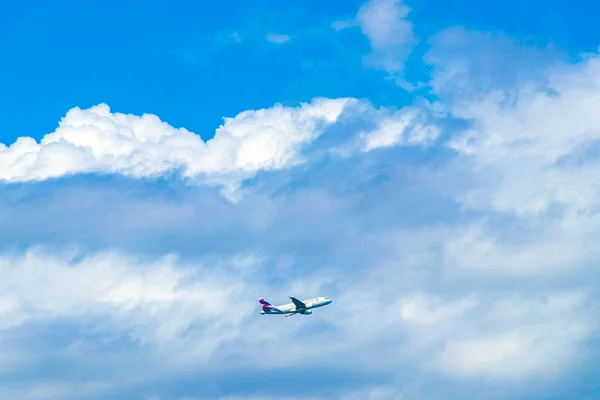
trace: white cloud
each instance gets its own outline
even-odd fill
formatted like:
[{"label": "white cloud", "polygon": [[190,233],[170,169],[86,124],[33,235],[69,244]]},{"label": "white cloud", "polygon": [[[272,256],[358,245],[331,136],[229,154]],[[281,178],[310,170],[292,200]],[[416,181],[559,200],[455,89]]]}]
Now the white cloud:
[{"label": "white cloud", "polygon": [[475,224],[465,227],[454,228],[442,244],[444,261],[448,268],[469,274],[503,277],[508,276],[526,278],[536,276],[552,277],[569,275],[577,271],[584,272],[592,261],[600,258],[600,250],[589,237],[600,231],[597,221],[590,220],[584,221],[574,221],[576,227],[572,230],[564,226],[564,222],[554,223],[545,223],[542,230],[516,238],[501,238],[493,225]]},{"label": "white cloud", "polygon": [[110,386],[101,382],[87,382],[79,384],[72,384],[61,382],[52,382],[50,383],[38,383],[19,388],[12,388],[6,387],[0,388],[0,398],[17,398],[21,400],[39,400],[69,398],[74,398],[78,396],[84,396],[93,398],[100,395]]},{"label": "white cloud", "polygon": [[363,145],[363,150],[368,151],[378,148],[395,146],[400,145],[425,145],[433,143],[440,136],[440,130],[432,121],[427,119],[427,115],[424,110],[416,107],[406,107],[390,115],[382,117],[377,123],[376,128],[368,132],[362,134]]},{"label": "white cloud", "polygon": [[[394,159],[358,154],[358,166],[334,165],[335,176],[318,176],[324,189],[276,197],[253,197],[250,203],[228,208],[187,198],[166,208],[158,201],[126,222],[157,237],[162,225],[172,235],[178,234],[174,219],[202,227],[204,236],[213,235],[211,223],[220,237],[231,233],[244,249],[258,243],[268,251],[285,253],[283,240],[323,261],[323,265],[279,266],[263,271],[256,258],[228,260],[219,268],[201,263],[189,265],[169,256],[153,262],[119,254],[102,253],[79,259],[34,250],[22,256],[0,256],[0,335],[33,322],[63,317],[101,316],[106,329],[127,333],[161,356],[161,366],[192,364],[226,370],[232,363],[261,370],[310,365],[337,367],[341,365],[385,371],[414,370],[415,381],[441,373],[451,380],[480,380],[530,384],[576,370],[583,357],[596,355],[584,342],[595,334],[598,322],[594,296],[583,289],[598,275],[584,268],[597,263],[600,251],[594,239],[599,234],[597,156],[592,152],[600,134],[600,121],[594,107],[600,100],[600,60],[594,56],[576,66],[544,67],[548,90],[504,77],[516,85],[504,89],[486,77],[469,81],[470,72],[486,69],[468,64],[469,56],[451,62],[434,80],[435,91],[465,88],[439,107],[472,123],[470,130],[453,136],[449,144],[455,157],[440,167],[403,164]],[[342,130],[353,155],[377,148],[416,144],[425,145],[439,139],[442,128],[430,121],[431,108],[414,106],[397,111],[379,110],[352,99],[320,100],[298,108],[281,107],[245,112],[225,121],[212,140],[205,142],[193,133],[168,126],[154,117],[113,114],[103,105],[87,110],[72,109],[56,131],[37,143],[26,137],[0,151],[0,174],[8,181],[39,179],[86,171],[113,172],[135,177],[159,175],[173,168],[183,168],[183,175],[225,184],[261,171],[287,168],[303,162],[302,147],[320,137],[332,123],[358,117],[361,129]],[[276,303],[290,294],[320,293],[327,284],[335,304],[308,318],[271,319],[255,317],[257,293]],[[379,49],[402,44],[387,36],[389,18],[380,27],[367,25]],[[480,213],[461,213],[455,203],[440,211],[426,202],[443,193]],[[344,395],[373,399],[403,393],[383,385]],[[356,187],[361,174],[386,175],[387,184]],[[378,14],[369,7],[400,7],[398,2],[373,2],[362,11],[366,22]],[[210,218],[199,219],[194,213],[206,203]],[[56,396],[70,394],[68,387],[57,385]],[[81,353],[86,344],[74,343],[69,350]],[[356,259],[365,260],[364,271],[355,271]],[[494,211],[511,213],[510,218],[497,217]],[[346,119],[347,104],[357,106]],[[187,234],[186,244],[200,237]],[[125,208],[116,215],[126,216],[130,209]],[[283,275],[285,283],[272,282]]]},{"label": "white cloud", "polygon": [[[172,256],[152,261],[116,253],[104,253],[88,254],[83,257],[77,254],[56,255],[39,249],[31,249],[25,253],[18,255],[1,255],[0,260],[0,271],[4,277],[0,285],[0,313],[2,321],[0,329],[6,330],[32,321],[97,314],[106,318],[106,328],[129,331],[139,341],[152,343],[157,346],[168,345],[172,348],[175,342],[185,341],[185,330],[196,323],[211,321],[211,326],[208,330],[220,329],[219,335],[197,337],[197,342],[206,356],[220,341],[228,339],[227,331],[233,329],[252,309],[252,305],[239,301],[248,288],[243,280],[232,281],[229,274],[213,265],[210,269],[200,265],[186,265]],[[222,309],[235,309],[239,312],[224,319]],[[245,261],[234,257],[229,262],[228,269],[235,263]]]},{"label": "white cloud", "polygon": [[364,389],[353,391],[347,394],[343,394],[340,398],[340,400],[387,400],[396,399],[396,394],[397,390],[391,387],[383,386],[378,387],[371,387]]},{"label": "white cloud", "polygon": [[428,297],[421,293],[418,293],[412,296],[400,299],[399,304],[400,315],[403,321],[411,325],[426,328],[430,328],[439,327],[439,324],[446,323],[459,316],[474,306],[475,303],[473,299],[462,299],[456,302],[445,302],[440,299],[432,298]]},{"label": "white cloud", "polygon": [[[39,378],[25,380],[3,388],[0,393],[27,399],[55,399],[78,395],[86,395],[92,398],[106,398],[133,385],[147,384],[158,377],[164,378],[173,371],[181,371],[189,363],[204,364],[215,355],[222,344],[238,336],[241,324],[254,310],[255,305],[247,301],[255,292],[248,292],[247,275],[260,261],[251,257],[231,257],[209,265],[184,262],[171,255],[154,260],[113,252],[59,254],[46,250],[31,248],[26,253],[0,254],[0,272],[3,278],[0,284],[0,335],[7,348],[2,352],[6,354],[2,376],[38,365],[47,366],[48,358],[54,357],[53,371]],[[44,326],[52,327],[46,332],[63,332],[58,344],[42,330]],[[68,371],[75,365],[86,369],[84,380]],[[130,365],[137,365],[135,377],[128,376]],[[70,320],[68,331],[62,331],[60,324]],[[121,340],[129,342],[126,349],[119,349]],[[155,362],[141,366],[147,359]]]},{"label": "white cloud", "polygon": [[380,68],[392,73],[401,72],[413,46],[416,42],[416,37],[413,31],[413,24],[407,19],[410,9],[399,0],[370,0],[358,10],[356,20],[362,31],[369,39],[373,52],[367,59],[367,63],[376,68]]},{"label": "white cloud", "polygon": [[[391,369],[400,364],[410,364],[428,374],[438,372],[448,377],[458,379],[483,378],[494,381],[528,382],[532,379],[542,380],[551,376],[555,377],[570,371],[586,357],[585,342],[596,332],[598,320],[590,317],[593,313],[592,300],[582,291],[550,292],[542,295],[504,296],[481,294],[452,298],[416,292],[405,294],[395,300],[369,292],[364,298],[358,295],[363,288],[359,285],[353,292],[355,296],[354,319],[347,317],[335,322],[343,327],[344,332],[352,332],[352,343],[378,343],[386,348],[387,359],[377,361],[380,367],[385,364]],[[393,283],[380,283],[385,287]]]},{"label": "white cloud", "polygon": [[[244,358],[238,360],[243,364],[250,362],[257,368],[273,368],[279,365],[298,365],[305,359],[319,358],[321,350],[308,351],[302,343],[289,347],[285,357],[278,353],[280,341],[295,333],[299,326],[282,325],[278,317],[262,317],[258,314],[259,308],[258,297],[266,296],[273,303],[288,302],[290,293],[297,296],[321,294],[321,286],[332,278],[316,272],[303,276],[290,277],[287,273],[285,281],[275,285],[262,283],[266,272],[276,275],[272,265],[266,270],[263,258],[252,254],[224,257],[206,257],[199,261],[187,262],[173,255],[169,255],[155,259],[118,252],[103,251],[93,253],[65,252],[58,254],[43,248],[31,248],[23,253],[0,253],[0,272],[3,278],[0,284],[0,335],[17,328],[34,326],[41,321],[53,321],[63,318],[86,319],[101,317],[101,325],[97,330],[111,334],[125,334],[160,356],[164,365],[185,365],[189,363],[203,363],[212,357],[219,357],[234,348],[217,350],[222,344],[232,340],[242,340],[247,347]],[[68,346],[73,355],[86,350],[86,344],[75,341]],[[255,347],[266,340],[272,340],[273,348]],[[310,322],[307,318],[296,318],[300,324]]]},{"label": "white cloud", "polygon": [[[388,400],[395,399],[393,396],[395,392],[392,388],[384,387],[370,387],[365,389],[352,390],[342,393],[339,398],[341,400]],[[241,396],[225,396],[216,398],[216,400],[323,400],[329,397],[321,395],[300,395],[296,394],[292,396],[270,396],[266,395],[256,396],[249,395]],[[204,400],[215,399],[206,397],[201,398],[191,397],[185,397],[178,400]],[[158,398],[155,400],[162,400]]]},{"label": "white cloud", "polygon": [[283,44],[288,42],[291,38],[289,35],[285,34],[268,33],[265,39],[269,42],[277,44]]},{"label": "white cloud", "polygon": [[[369,151],[377,148],[403,145],[429,145],[441,134],[434,122],[431,110],[418,106],[409,106],[392,113],[384,108],[377,110],[368,102],[350,98],[327,99],[318,97],[310,103],[295,107],[276,106],[266,109],[244,111],[232,118],[226,118],[210,140],[204,142],[200,136],[183,128],[174,128],[153,115],[145,114],[141,116],[112,112],[105,103],[85,110],[74,108],[67,113],[55,131],[43,137],[39,143],[29,137],[21,137],[9,147],[0,143],[0,180],[7,182],[36,181],[84,173],[121,174],[130,178],[156,177],[172,172],[177,172],[195,182],[222,186],[226,195],[233,200],[240,199],[237,192],[241,182],[252,177],[259,171],[275,171],[300,165],[308,161],[302,151],[343,119],[347,132],[338,143],[332,142],[330,150],[352,155],[360,151]],[[358,132],[352,123],[362,119],[372,127]]]},{"label": "white cloud", "polygon": [[412,37],[412,24],[405,19],[409,13],[410,9],[399,0],[371,0],[361,7],[357,15],[357,19],[361,24],[362,30],[368,37],[374,49],[385,49],[406,43],[407,39]]},{"label": "white cloud", "polygon": [[570,370],[574,362],[580,361],[583,349],[582,344],[595,330],[596,321],[589,321],[581,311],[586,305],[587,298],[582,293],[559,293],[547,295],[542,301],[524,298],[507,299],[491,304],[486,314],[478,314],[477,320],[463,321],[463,329],[456,337],[446,339],[442,348],[432,359],[432,365],[451,376],[462,378],[485,378],[504,381],[524,380],[552,376]]},{"label": "white cloud", "polygon": [[[491,92],[500,90],[512,94],[511,89],[517,88],[530,84],[538,79],[543,80],[548,66],[562,59],[560,52],[550,46],[542,48],[536,47],[499,33],[489,32],[470,31],[462,27],[452,27],[433,35],[429,40],[431,47],[423,59],[432,67],[432,74],[429,85],[437,95],[441,96],[448,106],[455,99],[469,97],[475,100],[482,100]],[[512,68],[505,68],[509,63]]]},{"label": "white cloud", "polygon": [[[226,371],[234,366],[252,366],[254,371],[309,365],[334,368],[339,366],[397,371],[410,367],[429,376],[437,372],[455,379],[480,377],[521,382],[532,375],[537,380],[575,367],[585,352],[580,343],[593,333],[597,320],[585,292],[533,292],[513,297],[505,291],[492,295],[485,292],[497,282],[483,281],[476,286],[460,282],[450,286],[458,295],[444,294],[446,287],[439,285],[440,271],[435,264],[439,259],[430,249],[440,246],[421,243],[434,235],[444,238],[437,230],[421,233],[408,229],[406,240],[389,243],[399,255],[386,263],[372,262],[365,271],[347,270],[335,273],[324,265],[315,270],[300,263],[282,271],[255,256],[188,263],[171,256],[150,260],[119,253],[97,253],[82,257],[77,253],[61,255],[34,249],[24,254],[0,256],[1,335],[19,326],[34,327],[36,322],[68,317],[79,320],[99,317],[103,331],[132,337],[143,346],[145,353],[161,359],[154,373],[160,375],[166,367],[172,372],[188,367],[198,370]],[[272,318],[256,316],[258,296],[265,296],[274,303],[286,302],[288,294],[326,294],[334,298],[335,304],[309,317]],[[96,335],[70,344],[68,356],[92,354],[100,339]],[[308,334],[319,335],[319,346],[303,339]],[[373,240],[373,233],[366,230],[360,237]],[[509,250],[493,256],[496,261],[508,255]],[[363,246],[374,252],[382,251],[382,247]],[[147,373],[141,370],[139,380],[149,379]],[[407,264],[412,260],[420,260],[411,270]],[[384,388],[379,395],[394,392]],[[562,369],[546,368],[558,364]],[[415,280],[415,268],[421,275]]]},{"label": "white cloud", "polygon": [[250,177],[259,170],[277,170],[302,163],[300,149],[321,135],[328,125],[335,123],[346,105],[355,100],[349,99],[315,99],[312,103],[293,108],[277,105],[273,108],[242,112],[234,118],[225,118],[224,124],[218,128],[213,138],[205,142],[197,135],[182,128],[176,130],[153,115],[140,116],[111,113],[107,105],[103,104],[84,110],[76,108],[69,111],[56,131],[45,136],[40,143],[29,137],[22,137],[9,147],[0,144],[0,180],[12,182],[45,179],[79,173],[118,173],[132,177],[151,177],[180,168],[184,177],[200,177],[210,182],[234,185],[241,179]]},{"label": "white cloud", "polygon": [[377,292],[386,292],[394,286],[394,280],[391,276],[389,282],[379,282],[380,289],[369,291],[365,284],[359,284],[337,301],[346,304],[353,302],[353,309],[337,316],[335,322],[342,331],[353,337],[345,339],[354,343],[351,347],[370,344],[386,348],[385,357],[369,361],[379,367],[396,368],[400,365],[411,365],[427,374],[438,373],[453,379],[484,378],[491,381],[508,381],[516,384],[560,376],[571,371],[586,357],[586,341],[597,331],[598,320],[593,315],[593,301],[586,293],[577,290],[517,295],[489,295],[481,291],[459,297],[441,296],[412,291],[395,298]]},{"label": "white cloud", "polygon": [[573,212],[595,210],[600,204],[599,192],[595,189],[600,183],[598,172],[600,168],[594,147],[600,139],[600,119],[593,106],[600,100],[600,59],[596,55],[580,65],[571,67],[554,67],[547,70],[548,82],[545,90],[523,86],[513,89],[517,95],[513,97],[500,90],[487,94],[484,99],[460,98],[452,107],[453,115],[470,121],[472,125],[468,131],[454,137],[449,146],[463,157],[464,165],[473,171],[474,177],[480,184],[463,194],[457,195],[463,203],[476,209],[489,209],[521,215],[533,215],[545,212],[554,205],[566,207]]}]

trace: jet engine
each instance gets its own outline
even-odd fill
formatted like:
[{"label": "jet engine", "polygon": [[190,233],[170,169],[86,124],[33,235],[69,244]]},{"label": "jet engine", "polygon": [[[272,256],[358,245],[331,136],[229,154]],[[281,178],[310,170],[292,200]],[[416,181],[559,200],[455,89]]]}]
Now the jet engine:
[{"label": "jet engine", "polygon": [[301,313],[304,315],[308,315],[312,314],[312,310],[306,310]]}]

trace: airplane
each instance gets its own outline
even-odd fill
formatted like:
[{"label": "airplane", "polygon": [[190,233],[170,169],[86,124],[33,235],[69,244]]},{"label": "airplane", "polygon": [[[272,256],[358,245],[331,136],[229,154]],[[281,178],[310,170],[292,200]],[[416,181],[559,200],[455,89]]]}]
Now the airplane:
[{"label": "airplane", "polygon": [[283,314],[285,318],[295,314],[309,315],[312,314],[312,309],[325,306],[331,303],[333,301],[327,297],[322,297],[310,299],[302,301],[298,300],[297,298],[291,297],[292,303],[279,306],[273,306],[262,297],[258,300],[262,306],[260,313],[261,315],[270,314],[276,314],[280,315]]}]

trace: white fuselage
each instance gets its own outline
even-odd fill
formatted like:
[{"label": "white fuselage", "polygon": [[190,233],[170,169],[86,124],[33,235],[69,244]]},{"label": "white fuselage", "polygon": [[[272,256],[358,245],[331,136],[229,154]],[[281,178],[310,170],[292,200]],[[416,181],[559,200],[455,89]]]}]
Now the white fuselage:
[{"label": "white fuselage", "polygon": [[290,303],[278,306],[272,306],[264,307],[260,312],[260,314],[275,314],[279,315],[284,314],[311,314],[313,308],[323,307],[331,303],[333,301],[326,297],[321,297],[301,301],[307,306],[304,308],[297,308],[294,303]]}]

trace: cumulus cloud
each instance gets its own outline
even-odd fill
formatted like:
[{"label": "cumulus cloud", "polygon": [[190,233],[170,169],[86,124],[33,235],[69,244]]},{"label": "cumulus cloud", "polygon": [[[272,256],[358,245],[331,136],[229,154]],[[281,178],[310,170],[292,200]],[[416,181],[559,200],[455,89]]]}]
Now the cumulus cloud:
[{"label": "cumulus cloud", "polygon": [[[223,203],[211,192],[154,186],[142,195],[127,193],[119,184],[107,193],[106,187],[65,182],[53,192],[30,187],[4,190],[0,212],[0,231],[7,242],[16,236],[21,246],[29,240],[142,249],[148,252],[174,247],[200,262],[167,257],[152,261],[123,252],[67,255],[37,250],[0,256],[0,331],[10,366],[26,365],[31,336],[41,325],[70,321],[94,334],[86,339],[69,337],[68,356],[95,355],[112,368],[129,362],[102,359],[106,344],[128,339],[126,356],[154,369],[140,374],[137,383],[118,382],[114,385],[148,385],[160,376],[178,386],[191,369],[195,385],[229,387],[228,382],[263,382],[275,373],[302,398],[319,398],[300,377],[319,366],[318,375],[326,377],[329,398],[434,397],[423,382],[483,385],[501,383],[500,398],[510,386],[515,391],[582,373],[584,360],[598,357],[589,342],[597,333],[597,263],[600,253],[594,239],[600,232],[597,184],[597,143],[600,124],[594,110],[600,88],[600,64],[596,54],[576,65],[549,65],[534,55],[529,60],[541,75],[500,75],[500,82],[494,81],[497,64],[485,62],[484,51],[447,59],[446,47],[487,43],[480,35],[452,32],[429,55],[434,66],[433,89],[441,101],[430,107],[415,105],[395,111],[380,109],[353,99],[320,99],[297,108],[282,107],[246,112],[226,121],[209,142],[184,129],[174,129],[151,115],[141,117],[111,113],[107,106],[70,110],[58,129],[38,143],[26,138],[0,150],[0,171],[6,181],[37,180],[81,172],[113,172],[131,177],[152,176],[176,169],[186,176],[221,183],[300,165],[322,145],[329,149],[350,149],[344,157],[325,160],[318,168],[292,169],[290,174],[261,174],[240,204]],[[333,305],[308,317],[273,319],[256,316],[256,298],[263,295],[275,304],[304,293],[333,296]],[[381,27],[366,25],[379,48],[400,46],[385,19]],[[45,385],[59,397],[74,393],[76,382]],[[246,394],[250,398],[286,397],[281,386],[266,394],[255,387]],[[91,374],[89,391],[107,393],[105,376]],[[399,3],[372,2],[362,12],[366,24],[376,12],[368,7],[399,7]],[[31,385],[28,391],[7,390],[9,396],[35,396],[43,385]],[[430,163],[410,159],[411,144],[418,144]],[[188,390],[187,399],[216,397]],[[254,254],[257,248],[274,259],[266,261]],[[240,393],[223,393],[223,398],[240,398]],[[252,257],[230,257],[250,250]],[[456,398],[450,390],[438,398]],[[501,40],[505,50],[514,44]]]},{"label": "cumulus cloud", "polygon": [[[235,305],[246,289],[244,281],[232,282],[227,272],[214,265],[209,269],[196,265],[192,268],[170,256],[151,261],[117,253],[67,254],[59,255],[50,253],[46,250],[33,248],[23,254],[4,254],[0,259],[0,270],[5,278],[0,285],[2,322],[0,328],[4,330],[41,319],[52,319],[68,316],[81,316],[91,313],[97,313],[110,319],[116,317],[108,327],[125,326],[140,340],[161,344],[181,339],[184,331],[192,324],[201,321],[213,321],[222,314],[218,307],[235,307],[241,312],[235,317],[228,319],[232,327],[239,323],[244,313],[252,310],[250,305]],[[237,266],[249,267],[258,260],[233,257],[225,266],[235,271]]]},{"label": "cumulus cloud", "polygon": [[[207,373],[252,363],[256,369],[260,363],[254,362],[261,352],[250,351],[234,363],[228,357],[237,350],[231,342],[246,339],[255,346],[270,336],[275,340],[277,331],[262,332],[255,319],[259,294],[265,294],[264,285],[256,278],[264,274],[260,257],[245,255],[208,259],[201,262],[186,262],[170,255],[155,259],[116,252],[70,253],[58,254],[42,248],[31,248],[23,253],[3,253],[0,257],[0,270],[4,278],[0,286],[0,334],[6,347],[5,370],[0,371],[0,379],[33,363],[44,363],[47,357],[58,357],[61,365],[44,379],[31,381],[28,377],[3,392],[30,398],[56,399],[75,393],[95,398],[121,396],[128,388],[150,385],[171,379],[174,372],[185,374],[190,368]],[[72,324],[58,344],[46,337],[41,341],[48,346],[33,345],[37,335],[45,335],[44,326],[50,326],[50,331],[61,331],[63,323]],[[87,369],[85,385],[68,372],[84,358],[95,360],[92,364],[85,363]],[[310,283],[297,280],[282,287],[299,293],[309,291]],[[128,366],[137,365],[135,380],[121,379]]]},{"label": "cumulus cloud", "polygon": [[[4,278],[0,286],[0,332],[7,357],[0,378],[5,381],[21,371],[42,368],[45,372],[33,380],[25,376],[4,386],[1,393],[22,398],[58,399],[67,396],[86,396],[90,398],[114,397],[114,393],[156,378],[157,370],[164,376],[168,370],[179,370],[190,360],[208,360],[221,344],[236,335],[243,318],[251,309],[251,305],[239,300],[248,294],[245,280],[232,281],[229,276],[241,267],[250,268],[258,262],[248,257],[233,257],[219,265],[186,264],[172,256],[151,260],[147,258],[108,252],[59,254],[43,249],[32,248],[24,253],[3,253],[0,257],[0,270]],[[239,311],[223,320],[223,309]],[[80,380],[80,370],[85,370],[86,379]],[[50,372],[45,365],[50,362],[54,365]],[[137,372],[131,380],[131,367]],[[141,366],[150,360],[155,362]]]},{"label": "cumulus cloud", "polygon": [[362,136],[363,142],[363,150],[368,151],[378,148],[402,145],[427,145],[436,141],[440,135],[440,129],[435,123],[432,118],[424,109],[416,107],[406,107],[390,115],[381,118],[377,123],[375,128]]},{"label": "cumulus cloud", "polygon": [[[154,115],[146,114],[140,116],[112,112],[106,103],[83,110],[76,107],[68,112],[55,131],[43,137],[39,143],[29,137],[21,137],[9,147],[0,143],[0,180],[11,183],[15,182],[36,181],[85,173],[118,174],[131,178],[156,177],[174,172],[185,178],[201,183],[221,186],[229,199],[238,199],[237,191],[241,182],[256,175],[260,171],[274,171],[291,168],[305,163],[311,157],[305,151],[336,125],[346,131],[325,145],[327,150],[341,150],[351,155],[357,152],[399,145],[428,145],[437,139],[439,131],[431,111],[417,107],[409,107],[393,112],[384,108],[377,110],[368,102],[350,98],[327,99],[319,98],[295,108],[278,105],[268,109],[245,111],[232,118],[226,118],[210,140],[205,141],[198,135],[183,128],[174,128]],[[370,127],[357,131],[356,126],[362,123]]]},{"label": "cumulus cloud", "polygon": [[[164,380],[176,382],[193,370],[198,379],[222,379],[250,366],[257,373],[310,368],[319,364],[321,374],[332,374],[344,363],[344,376],[387,370],[392,376],[409,364],[426,375],[436,374],[461,379],[484,377],[488,379],[518,382],[565,371],[581,360],[583,343],[595,330],[597,321],[588,294],[578,290],[514,296],[504,294],[440,295],[416,291],[397,292],[399,277],[382,264],[365,271],[349,271],[345,274],[319,273],[286,273],[262,257],[247,255],[188,262],[169,255],[155,260],[116,252],[56,254],[42,249],[31,249],[23,253],[5,253],[0,256],[0,270],[3,276],[0,291],[2,301],[0,335],[12,349],[8,354],[31,346],[41,323],[59,329],[61,321],[77,321],[78,330],[72,331],[51,350],[9,358],[11,370],[20,368],[43,354],[62,354],[62,360],[73,363],[85,355],[120,375],[125,365],[146,360],[147,366],[138,366],[136,382],[114,380],[102,370],[87,372],[87,386],[66,375],[69,368],[55,371],[54,380],[38,387],[54,388],[44,393],[50,400],[80,390],[88,392],[91,398],[101,398],[119,393],[128,387],[148,387],[160,393],[165,391],[150,383],[159,376]],[[259,317],[256,297],[265,296],[274,303],[284,302],[288,294],[323,293],[325,287],[338,305],[311,315],[286,321],[281,317]],[[334,390],[340,397],[355,398],[361,394],[376,397],[403,391],[403,384],[375,387],[357,382]],[[102,353],[115,352],[123,338],[127,338],[127,349],[117,358],[105,358]],[[301,339],[320,332],[319,346]],[[35,385],[10,392],[31,395]],[[311,392],[298,390],[298,396],[310,398]],[[281,280],[265,282],[265,276],[277,277]],[[332,375],[333,386],[339,379]]]},{"label": "cumulus cloud", "polygon": [[550,293],[541,299],[516,298],[508,298],[489,304],[487,314],[479,313],[478,320],[464,321],[462,332],[454,338],[446,338],[445,343],[432,360],[440,369],[451,376],[463,378],[485,378],[505,381],[530,379],[542,376],[554,376],[570,369],[574,362],[578,362],[584,341],[596,328],[596,321],[589,321],[581,311],[589,301],[583,293],[577,292]]},{"label": "cumulus cloud", "polygon": [[[333,315],[318,314],[285,324],[283,317],[260,317],[257,299],[264,295],[276,304],[287,301],[287,295],[323,294],[322,285],[328,280],[316,272],[310,276],[294,275],[273,269],[273,264],[265,265],[262,257],[244,254],[230,257],[206,257],[199,261],[186,261],[170,255],[156,259],[119,252],[61,253],[42,248],[31,248],[24,252],[7,252],[0,254],[0,268],[3,278],[0,288],[1,308],[0,336],[3,340],[6,370],[0,370],[0,379],[33,363],[44,364],[48,358],[60,358],[60,366],[42,380],[26,377],[12,387],[3,389],[3,393],[30,398],[56,399],[76,393],[85,394],[90,398],[116,398],[131,390],[141,393],[152,391],[168,397],[169,390],[160,386],[166,382],[181,386],[192,370],[200,388],[194,386],[185,394],[192,398],[194,393],[210,393],[200,387],[212,379],[234,381],[250,368],[257,373],[259,382],[280,368],[293,369],[289,379],[318,362],[322,367],[320,373],[331,377],[331,386],[342,380],[338,366],[322,362],[324,354],[342,356],[352,349],[352,341],[345,340],[343,332],[336,331],[324,341],[329,351],[302,340],[306,332],[329,326],[335,328]],[[34,346],[37,337],[63,329],[67,329],[57,344],[47,337]],[[84,359],[94,359],[93,363],[85,363],[85,385],[75,373],[69,374]],[[365,384],[357,383],[334,389],[336,393],[351,393]],[[354,369],[360,372],[362,366],[351,363],[344,368],[343,377]],[[135,379],[122,379],[134,364],[136,372]],[[286,277],[277,282],[265,282],[265,276],[279,276]],[[234,391],[221,390],[223,396],[235,397]],[[270,388],[270,393],[285,392],[281,387]],[[368,353],[359,357],[364,360]]]},{"label": "cumulus cloud", "polygon": [[[549,61],[550,56],[540,57],[537,49],[527,50],[506,41],[502,42],[503,46],[495,46],[496,42],[480,34],[460,31],[450,34],[454,41],[481,41],[489,45],[474,46],[476,54],[455,52],[448,58],[442,57],[448,50],[445,45],[432,49],[432,59],[436,59],[433,79],[435,91],[443,95],[447,91],[453,92],[451,100],[442,103],[452,117],[469,122],[469,128],[454,134],[447,146],[461,155],[462,167],[472,171],[476,188],[457,195],[467,207],[528,215],[544,213],[554,207],[565,207],[572,212],[589,212],[597,209],[600,198],[596,189],[598,164],[592,149],[600,137],[600,120],[591,105],[597,103],[599,95],[600,59],[596,53],[574,66]],[[499,67],[514,59],[518,64],[499,72]],[[455,72],[455,65],[463,65],[463,73]],[[484,67],[479,65],[483,60],[502,59],[487,62]],[[472,69],[477,75],[469,74]]]},{"label": "cumulus cloud", "polygon": [[184,177],[194,177],[203,176],[208,181],[235,185],[240,179],[251,176],[259,170],[277,170],[302,163],[300,152],[302,147],[322,134],[325,128],[337,120],[345,107],[353,99],[315,99],[311,104],[303,104],[297,108],[278,106],[268,109],[242,112],[234,118],[225,118],[224,124],[217,129],[213,138],[205,142],[197,135],[183,128],[176,129],[152,115],[137,116],[111,112],[108,106],[103,104],[84,110],[76,108],[69,111],[55,132],[48,134],[38,143],[32,138],[22,137],[10,146],[0,145],[0,179],[11,182],[45,179],[78,173],[118,173],[131,177],[150,177],[179,169]]},{"label": "cumulus cloud", "polygon": [[[580,291],[567,291],[534,295],[488,295],[482,292],[461,297],[438,296],[416,292],[404,294],[393,300],[370,291],[366,297],[360,296],[353,311],[344,312],[343,318],[336,322],[344,332],[352,332],[352,342],[357,346],[361,343],[376,343],[387,348],[386,356],[376,360],[380,367],[397,368],[401,364],[410,364],[427,374],[435,374],[458,380],[483,378],[491,382],[507,382],[518,386],[533,379],[541,381],[568,373],[584,359],[587,342],[597,330],[598,320],[589,318],[595,307],[587,294]],[[345,302],[351,301],[351,293],[346,293],[347,297],[339,298]],[[360,284],[355,293],[359,293]]]}]

